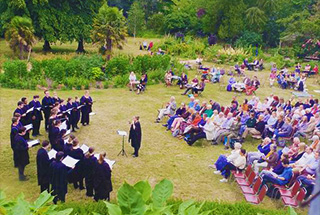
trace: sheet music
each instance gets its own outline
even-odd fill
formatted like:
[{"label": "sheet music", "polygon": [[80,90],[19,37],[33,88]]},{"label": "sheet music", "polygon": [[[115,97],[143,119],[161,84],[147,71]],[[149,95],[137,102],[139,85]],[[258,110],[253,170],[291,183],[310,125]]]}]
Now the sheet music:
[{"label": "sheet music", "polygon": [[118,130],[117,133],[118,135],[123,136],[127,136],[127,132],[126,131],[122,131]]},{"label": "sheet music", "polygon": [[71,129],[67,130],[66,134],[65,135],[65,136],[70,135],[71,131]]},{"label": "sheet music", "polygon": [[33,129],[33,125],[32,124],[29,124],[24,126],[26,128],[26,132],[27,131],[31,129]]},{"label": "sheet music", "polygon": [[84,106],[82,105],[81,105],[76,108],[79,109]]},{"label": "sheet music", "polygon": [[39,112],[41,109],[41,107],[36,108]]},{"label": "sheet music", "polygon": [[57,153],[57,151],[53,149],[51,149],[48,153],[48,155],[50,160],[55,158]]},{"label": "sheet music", "polygon": [[89,113],[90,116],[96,115],[96,113],[94,112]]},{"label": "sheet music", "polygon": [[69,109],[65,111],[62,112],[64,113],[69,113],[70,115],[70,112],[74,109],[72,108]]},{"label": "sheet music", "polygon": [[[109,166],[112,171],[113,165],[114,165],[116,161],[107,159],[106,157],[104,160],[107,164],[108,163]],[[95,154],[94,157],[97,157],[95,158],[99,159],[99,154]]]},{"label": "sheet music", "polygon": [[79,161],[78,159],[75,159],[71,157],[68,155],[62,160],[62,163],[66,165],[67,167],[74,168],[75,166]]},{"label": "sheet music", "polygon": [[31,108],[26,111],[26,115],[27,114],[35,109],[34,108],[34,107]]},{"label": "sheet music", "polygon": [[89,147],[87,145],[83,144],[80,148],[83,152],[83,154],[85,154],[89,151]]},{"label": "sheet music", "polygon": [[27,143],[29,147],[32,147],[40,144],[40,142],[37,138],[36,140],[28,141]]},{"label": "sheet music", "polygon": [[60,131],[63,129],[67,130],[67,125],[65,120],[64,123],[63,121],[59,127]]}]

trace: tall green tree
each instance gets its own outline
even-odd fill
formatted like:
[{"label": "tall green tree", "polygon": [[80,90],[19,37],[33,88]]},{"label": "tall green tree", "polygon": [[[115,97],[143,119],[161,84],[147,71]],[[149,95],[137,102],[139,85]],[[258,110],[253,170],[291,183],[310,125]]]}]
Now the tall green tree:
[{"label": "tall green tree", "polygon": [[246,17],[247,23],[250,28],[260,32],[262,31],[264,26],[266,23],[267,18],[264,12],[264,11],[257,7],[252,7],[246,10]]},{"label": "tall green tree", "polygon": [[107,53],[107,58],[109,61],[113,46],[114,47],[122,47],[123,44],[127,35],[127,30],[125,17],[123,16],[122,11],[115,7],[109,7],[106,3],[100,8],[96,17],[93,22],[92,38],[93,42],[101,44],[106,49]]},{"label": "tall green tree", "polygon": [[23,60],[23,52],[26,51],[31,51],[32,46],[36,41],[36,39],[34,35],[34,31],[31,19],[30,18],[15,16],[11,21],[7,29],[6,28],[5,37],[6,41],[8,42],[10,47],[15,53],[19,50],[19,58]]},{"label": "tall green tree", "polygon": [[145,14],[143,9],[137,0],[131,6],[130,10],[128,12],[128,18],[127,20],[128,24],[128,28],[129,34],[133,35],[135,38],[137,33],[138,32],[144,29],[145,27]]}]

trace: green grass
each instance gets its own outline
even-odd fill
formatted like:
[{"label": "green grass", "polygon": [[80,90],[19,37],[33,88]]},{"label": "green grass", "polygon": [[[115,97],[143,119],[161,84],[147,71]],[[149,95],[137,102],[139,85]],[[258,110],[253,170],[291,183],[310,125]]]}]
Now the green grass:
[{"label": "green grass", "polygon": [[[91,95],[95,101],[93,108],[96,115],[92,117],[90,126],[81,128],[75,135],[79,138],[80,143],[95,147],[97,152],[106,151],[109,158],[116,161],[112,177],[114,189],[110,198],[115,199],[115,193],[125,180],[132,184],[141,180],[148,180],[153,185],[165,178],[170,179],[175,185],[173,198],[215,201],[224,201],[232,203],[246,201],[235,183],[231,182],[224,184],[219,183],[221,176],[214,175],[212,171],[207,166],[220,155],[226,153],[221,145],[212,147],[207,141],[201,141],[190,147],[183,141],[173,137],[159,124],[154,123],[157,111],[172,95],[176,97],[177,102],[188,102],[188,97],[180,95],[181,91],[176,87],[167,88],[162,85],[148,86],[147,91],[141,95],[137,95],[125,89],[92,90]],[[35,200],[39,193],[39,189],[37,185],[35,159],[37,148],[30,149],[31,164],[26,167],[26,174],[30,176],[30,180],[26,182],[19,182],[17,170],[13,168],[12,153],[9,140],[10,126],[10,121],[17,102],[21,97],[25,96],[31,99],[34,94],[44,95],[42,91],[18,90],[0,88],[0,189],[4,189],[9,198],[15,198],[19,193],[23,192],[28,200]],[[143,133],[141,153],[141,157],[137,159],[122,157],[117,155],[121,148],[121,138],[116,134],[116,130],[128,130],[128,121],[135,115],[140,115]],[[227,92],[217,84],[207,84],[205,91],[200,99],[202,101],[212,99],[228,106],[233,96],[237,96],[240,103],[247,97],[243,94],[237,94],[233,92]],[[261,81],[263,86],[257,91],[257,95],[262,99],[272,93],[276,94],[287,99],[291,96],[291,90],[282,90],[277,87],[268,88],[268,80],[269,70],[257,73],[249,72],[250,76],[257,75]],[[56,50],[64,50],[55,54],[43,55],[40,51],[41,44],[37,44],[33,57],[40,59],[55,56],[69,57],[75,54],[70,51],[77,49],[75,44],[58,46],[52,46]],[[67,197],[67,202],[87,202],[92,200],[87,198],[84,191],[81,192],[70,187]],[[141,54],[145,53],[138,50],[139,41],[144,40],[130,38],[124,50],[117,50],[118,53]],[[276,201],[266,198],[260,206],[267,209],[282,209],[283,205],[280,201]],[[7,57],[11,57],[10,50],[5,46],[4,41],[0,41],[0,62]],[[59,91],[58,95],[65,99],[71,96],[81,96],[83,91]],[[249,138],[244,144],[244,148],[250,151],[256,150],[258,142]],[[316,77],[306,81],[310,92],[319,87],[316,83]],[[42,140],[48,138],[41,123]],[[85,46],[90,53],[95,52],[95,47]],[[132,153],[132,148],[126,143],[126,150],[128,154]],[[194,71],[189,74],[189,78],[194,77]],[[298,212],[306,213],[305,209]],[[227,83],[227,76],[223,83]],[[228,66],[220,66],[228,69]]]}]

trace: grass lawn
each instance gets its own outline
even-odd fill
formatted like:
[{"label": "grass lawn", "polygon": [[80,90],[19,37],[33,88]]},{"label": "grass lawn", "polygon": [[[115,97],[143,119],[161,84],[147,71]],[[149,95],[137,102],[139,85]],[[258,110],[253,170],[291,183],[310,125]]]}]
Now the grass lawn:
[{"label": "grass lawn", "polygon": [[[96,115],[92,116],[90,126],[82,127],[75,135],[79,138],[80,143],[95,147],[97,152],[106,152],[109,159],[116,160],[112,176],[114,188],[111,198],[116,199],[115,193],[124,181],[134,183],[140,180],[149,180],[150,184],[155,184],[164,178],[170,179],[174,184],[174,197],[184,199],[207,200],[214,200],[231,202],[246,201],[234,181],[223,185],[219,182],[221,176],[214,175],[212,170],[207,167],[212,163],[211,159],[216,160],[220,154],[226,153],[222,146],[212,146],[206,141],[197,142],[192,148],[183,141],[173,137],[159,124],[154,123],[157,111],[172,95],[176,97],[177,103],[189,101],[188,97],[180,95],[181,93],[177,86],[167,88],[162,85],[153,85],[148,87],[147,91],[141,95],[137,95],[127,89],[91,90],[91,96],[95,102],[93,108]],[[39,188],[37,184],[35,158],[38,147],[29,150],[31,164],[26,167],[26,174],[30,176],[30,180],[26,182],[18,182],[18,171],[13,166],[9,137],[10,131],[10,121],[17,102],[21,97],[25,96],[30,99],[35,94],[43,95],[43,91],[17,90],[0,88],[0,189],[4,190],[9,198],[13,198],[23,191],[28,200],[35,200],[39,193]],[[121,149],[121,137],[116,134],[116,130],[129,130],[128,121],[135,115],[140,115],[143,135],[141,155],[138,159],[122,157],[117,155]],[[217,84],[208,84],[199,101],[213,99],[226,106],[230,103],[232,96],[238,96],[238,100],[241,104],[246,95],[227,92]],[[256,93],[262,99],[272,93],[276,94],[287,99],[291,96],[291,90],[282,90],[277,87],[269,88],[267,79],[270,70],[256,73],[250,72],[250,76],[257,74],[263,85]],[[76,191],[70,186],[66,201],[93,201],[85,197],[85,192]],[[273,201],[266,197],[260,207],[282,209],[284,205],[279,201]],[[139,54],[137,42],[130,38],[127,49],[118,52]],[[59,91],[58,95],[62,98],[81,96],[83,91]],[[259,142],[249,138],[244,144],[244,148],[249,151],[255,150]],[[315,83],[316,78],[312,78],[307,82],[310,93],[313,89],[320,88]],[[68,51],[75,50],[76,44],[62,46]],[[41,139],[47,138],[42,121],[40,132],[44,135]],[[125,147],[128,154],[133,152],[132,148],[127,143]],[[45,56],[36,51],[35,56],[40,58]],[[0,49],[4,46],[4,42],[0,40]],[[194,70],[189,74],[189,78],[194,75]],[[40,50],[41,43],[34,50]],[[306,214],[306,210],[298,210],[298,211]],[[4,51],[2,53],[0,59],[4,58]],[[227,76],[223,83],[227,83]],[[135,39],[139,41],[143,39]]]}]

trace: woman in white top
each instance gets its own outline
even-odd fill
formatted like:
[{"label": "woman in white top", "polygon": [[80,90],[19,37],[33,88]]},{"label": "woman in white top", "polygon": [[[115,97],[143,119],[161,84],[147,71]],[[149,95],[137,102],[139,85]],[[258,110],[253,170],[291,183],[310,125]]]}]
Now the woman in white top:
[{"label": "woman in white top", "polygon": [[246,164],[246,151],[245,149],[241,149],[240,152],[240,156],[239,156],[232,162],[228,162],[225,166],[221,171],[224,178],[219,181],[221,182],[228,182],[228,179],[231,173],[231,170],[237,170],[241,171],[245,168]]},{"label": "woman in white top", "polygon": [[136,76],[134,72],[132,71],[130,74],[129,79],[130,91],[133,91],[135,87],[136,84],[140,82],[137,82]]}]

